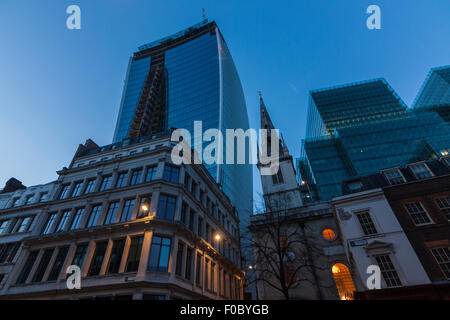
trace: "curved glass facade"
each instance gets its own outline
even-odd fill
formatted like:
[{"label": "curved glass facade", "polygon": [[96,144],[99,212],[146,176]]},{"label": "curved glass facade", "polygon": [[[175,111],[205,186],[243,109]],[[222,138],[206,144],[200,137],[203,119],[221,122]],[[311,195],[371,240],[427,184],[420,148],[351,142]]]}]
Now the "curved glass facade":
[{"label": "curved glass facade", "polygon": [[[115,135],[114,142],[119,142],[128,135],[128,131],[134,115],[147,75],[152,73],[156,64],[164,67],[165,130],[172,128],[181,128],[189,130],[192,136],[192,144],[194,148],[194,121],[202,121],[202,132],[212,128],[221,130],[225,138],[225,130],[241,128],[245,131],[249,128],[248,116],[242,86],[235,66],[227,46],[214,22],[207,24],[199,24],[153,44],[141,46],[140,51],[135,54],[130,63]],[[243,226],[248,223],[253,204],[253,197],[252,166],[246,165],[204,164],[214,179],[220,184],[237,210]],[[210,143],[205,141],[203,147]]]}]

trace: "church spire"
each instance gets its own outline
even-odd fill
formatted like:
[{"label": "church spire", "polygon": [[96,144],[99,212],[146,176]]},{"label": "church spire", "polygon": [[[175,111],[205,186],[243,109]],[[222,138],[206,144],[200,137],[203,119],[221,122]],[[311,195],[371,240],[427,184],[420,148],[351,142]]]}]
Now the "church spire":
[{"label": "church spire", "polygon": [[275,129],[268,113],[265,105],[263,100],[261,91],[259,91],[260,105],[260,113],[261,125],[261,129],[266,129],[270,130],[271,129]]}]

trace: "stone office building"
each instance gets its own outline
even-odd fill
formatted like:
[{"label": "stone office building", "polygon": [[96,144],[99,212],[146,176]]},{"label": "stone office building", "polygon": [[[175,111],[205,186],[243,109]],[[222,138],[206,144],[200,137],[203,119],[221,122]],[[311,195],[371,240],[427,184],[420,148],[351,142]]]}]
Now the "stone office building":
[{"label": "stone office building", "polygon": [[[61,170],[55,187],[56,191],[41,213],[36,217],[35,226],[27,238],[23,240],[24,249],[20,252],[15,266],[5,284],[0,299],[223,299],[243,299],[243,271],[240,267],[239,222],[231,203],[204,167],[200,165],[174,165],[171,160],[172,143],[168,134],[162,134],[151,138],[127,139],[101,148],[90,139],[79,147],[69,167]],[[81,268],[81,288],[68,290],[66,269],[73,264]]]},{"label": "stone office building", "polygon": [[53,192],[54,186],[53,182],[47,184],[28,187],[28,188],[15,178],[10,178],[0,193],[0,295],[3,291],[4,287],[21,251],[21,244],[23,239],[31,235],[37,223],[37,218],[45,208],[46,204]]}]

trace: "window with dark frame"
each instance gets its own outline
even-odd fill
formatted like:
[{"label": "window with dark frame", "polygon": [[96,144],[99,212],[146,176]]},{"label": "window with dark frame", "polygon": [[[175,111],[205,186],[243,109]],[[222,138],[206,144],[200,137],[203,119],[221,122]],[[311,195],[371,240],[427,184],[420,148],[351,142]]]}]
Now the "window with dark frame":
[{"label": "window with dark frame", "polygon": [[140,183],[141,175],[142,177],[142,169],[140,168],[141,169],[136,169],[132,171],[131,179],[130,181],[130,185],[135,185]]},{"label": "window with dark frame", "polygon": [[125,239],[119,239],[113,241],[113,244],[107,270],[107,274],[111,274],[118,273],[119,271],[120,266],[123,254],[125,243]]},{"label": "window with dark frame", "polygon": [[369,212],[370,211],[363,211],[361,212],[357,212],[356,215],[363,231],[364,235],[371,235],[376,234],[378,233],[374,223]]},{"label": "window with dark frame", "polygon": [[122,211],[120,221],[123,222],[130,221],[131,219],[134,206],[135,203],[135,199],[128,199],[126,200],[125,201],[124,206]]},{"label": "window with dark frame", "polygon": [[172,196],[161,194],[159,198],[158,204],[157,217],[163,219],[171,221],[173,221],[175,212],[176,199],[177,198]]},{"label": "window with dark frame", "polygon": [[41,282],[48,266],[51,258],[53,254],[54,250],[53,248],[49,249],[45,249],[41,259],[35,272],[32,278],[32,282]]},{"label": "window with dark frame", "polygon": [[39,251],[31,251],[29,254],[27,259],[16,281],[16,284],[21,284],[25,283],[35,262],[36,259]]},{"label": "window with dark frame", "polygon": [[163,180],[174,183],[178,183],[179,181],[179,168],[174,166],[168,165],[166,164],[164,167],[163,176]]},{"label": "window with dark frame", "polygon": [[70,227],[70,230],[75,230],[80,228],[81,221],[84,214],[85,209],[83,208],[77,208],[76,211]]},{"label": "window with dark frame", "polygon": [[88,246],[88,244],[81,244],[77,246],[71,265],[75,265],[81,268],[83,264],[87,250]]},{"label": "window with dark frame", "polygon": [[168,264],[170,256],[171,238],[157,236],[153,236],[151,246],[149,259],[148,266],[148,270],[151,271],[164,272],[168,272]]},{"label": "window with dark frame", "polygon": [[71,212],[71,210],[66,210],[62,212],[61,218],[56,229],[56,232],[60,232],[64,231],[68,222]]},{"label": "window with dark frame", "polygon": [[134,272],[138,271],[139,264],[143,241],[144,237],[142,236],[137,236],[139,237],[135,237],[131,238],[131,242],[125,271],[128,272]]},{"label": "window with dark frame", "polygon": [[385,280],[387,287],[394,287],[401,286],[402,284],[399,277],[397,272],[393,264],[389,255],[377,255],[379,256],[375,256],[376,261],[379,267],[384,280]]},{"label": "window with dark frame", "polygon": [[178,245],[177,252],[176,269],[175,271],[176,275],[180,276],[184,276],[182,274],[183,268],[184,250],[185,246],[183,242],[179,240]]},{"label": "window with dark frame", "polygon": [[150,182],[156,179],[157,167],[158,166],[150,166],[152,167],[148,167],[147,170],[146,175],[145,182]]},{"label": "window with dark frame", "polygon": [[193,249],[189,247],[187,247],[186,254],[185,274],[185,278],[188,280],[192,280],[192,272],[193,254]]},{"label": "window with dark frame", "polygon": [[104,241],[96,243],[96,246],[94,254],[88,274],[88,276],[95,276],[100,274],[101,269],[106,251],[108,243],[108,241]]},{"label": "window with dark frame", "polygon": [[115,202],[110,202],[104,223],[105,225],[115,223],[119,207],[120,203],[119,201],[113,201]]},{"label": "window with dark frame", "polygon": [[47,221],[42,233],[43,234],[45,235],[50,233],[55,222],[57,217],[57,213],[53,213],[49,214]]},{"label": "window with dark frame", "polygon": [[47,281],[52,281],[56,280],[59,276],[63,266],[65,259],[66,259],[69,248],[70,247],[66,246],[60,248],[57,255],[50,272]]},{"label": "window with dark frame", "polygon": [[109,187],[109,185],[111,181],[112,177],[111,175],[106,175],[108,176],[103,176],[101,185],[100,186],[99,191],[104,191],[108,189]]}]

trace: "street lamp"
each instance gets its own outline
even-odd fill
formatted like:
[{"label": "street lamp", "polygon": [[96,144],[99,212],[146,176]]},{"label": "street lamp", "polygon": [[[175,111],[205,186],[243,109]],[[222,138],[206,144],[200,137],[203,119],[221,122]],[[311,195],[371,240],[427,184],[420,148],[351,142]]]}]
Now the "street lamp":
[{"label": "street lamp", "polygon": [[221,236],[218,232],[215,236],[216,241],[220,241],[221,240]]}]

